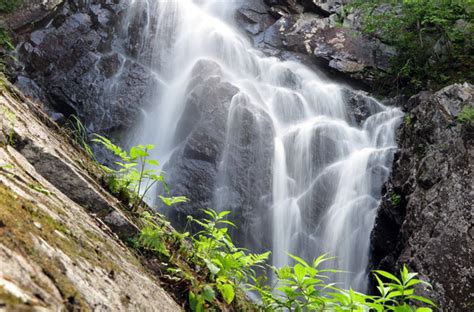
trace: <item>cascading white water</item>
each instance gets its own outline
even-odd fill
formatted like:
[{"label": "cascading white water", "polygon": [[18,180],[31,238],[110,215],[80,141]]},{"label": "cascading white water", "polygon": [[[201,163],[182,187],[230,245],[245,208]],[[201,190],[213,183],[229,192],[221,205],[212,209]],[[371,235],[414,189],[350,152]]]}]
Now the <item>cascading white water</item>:
[{"label": "cascading white water", "polygon": [[[270,119],[274,151],[272,165],[271,229],[259,229],[272,240],[273,264],[280,267],[289,263],[288,252],[310,259],[322,253],[329,253],[337,258],[329,265],[348,272],[334,277],[344,286],[364,291],[369,252],[369,239],[383,183],[388,175],[395,145],[394,132],[402,113],[396,108],[390,108],[371,100],[371,115],[361,126],[352,121],[340,86],[322,79],[301,64],[266,57],[252,47],[249,41],[233,24],[233,14],[240,1],[193,0],[171,0],[167,1],[133,0],[124,24],[124,31],[136,59],[151,68],[163,85],[153,98],[153,110],[146,115],[139,141],[159,146],[159,154],[153,155],[158,159],[168,159],[182,140],[177,135],[179,122],[183,117],[191,90],[196,82],[195,72],[203,63],[215,65],[214,69],[202,74],[211,77],[216,76],[238,89],[229,104],[226,127],[214,131],[226,131],[226,143],[219,163],[215,202],[218,208],[226,208],[232,199],[226,190],[230,180],[247,178],[231,174],[233,146],[243,131],[263,131],[269,128],[262,120]],[[242,114],[243,109],[254,115],[256,126],[245,130]],[[258,163],[265,154],[256,150],[253,161]],[[139,25],[141,36],[131,32],[133,22]],[[251,231],[242,235],[253,235]]]}]

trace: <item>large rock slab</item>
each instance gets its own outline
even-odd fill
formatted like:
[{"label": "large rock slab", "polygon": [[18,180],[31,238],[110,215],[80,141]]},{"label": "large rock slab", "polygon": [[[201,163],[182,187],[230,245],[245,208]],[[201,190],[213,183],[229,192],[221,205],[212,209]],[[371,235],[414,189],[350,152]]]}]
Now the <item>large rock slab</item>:
[{"label": "large rock slab", "polygon": [[474,235],[473,184],[472,162],[474,158],[473,139],[473,124],[462,123],[456,118],[464,107],[474,107],[474,86],[466,83],[451,85],[435,93],[423,92],[411,98],[405,106],[408,112],[399,134],[399,143],[400,149],[395,158],[392,176],[388,182],[372,235],[372,254],[374,265],[380,269],[397,270],[401,264],[406,263],[412,271],[420,272],[422,278],[433,283],[433,289],[424,289],[425,294],[433,298],[443,311],[473,311],[474,285]]},{"label": "large rock slab", "polygon": [[142,266],[141,261],[119,238],[126,239],[137,234],[138,229],[127,215],[119,202],[105,191],[93,178],[94,167],[81,151],[69,144],[67,138],[51,120],[41,111],[39,106],[25,98],[2,79],[3,89],[0,96],[0,310],[13,311],[181,311],[181,307],[162,288],[158,279]]}]

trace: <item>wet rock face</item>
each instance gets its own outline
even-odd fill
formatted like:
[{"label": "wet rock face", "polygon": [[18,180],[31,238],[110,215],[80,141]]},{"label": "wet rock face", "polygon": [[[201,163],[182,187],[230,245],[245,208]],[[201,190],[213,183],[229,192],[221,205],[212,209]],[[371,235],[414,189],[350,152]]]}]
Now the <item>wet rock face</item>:
[{"label": "wet rock face", "polygon": [[47,103],[51,109],[64,115],[76,114],[84,121],[91,132],[108,132],[128,128],[137,120],[139,113],[151,91],[159,90],[160,84],[151,71],[146,67],[128,58],[126,44],[114,39],[122,31],[117,27],[125,8],[124,1],[118,4],[114,1],[68,1],[54,11],[50,9],[49,23],[20,38],[22,42],[19,47],[19,59],[25,66],[24,71],[20,73],[17,85],[26,93]]},{"label": "wet rock face", "polygon": [[433,290],[424,289],[427,295],[433,297],[444,311],[471,311],[474,307],[473,261],[474,251],[472,172],[473,148],[473,125],[457,121],[456,117],[464,106],[474,106],[474,86],[467,84],[454,84],[434,93],[423,92],[411,98],[405,106],[408,112],[399,134],[400,149],[394,162],[393,174],[387,185],[372,235],[372,254],[374,266],[383,269],[394,270],[404,263],[410,266],[412,270],[420,272],[422,277],[433,284]]},{"label": "wet rock face", "polygon": [[[268,250],[270,242],[263,242],[263,233],[260,229],[269,225],[251,221],[261,219],[263,223],[271,220],[270,216],[263,218],[257,217],[266,213],[271,196],[271,161],[273,157],[273,129],[270,117],[262,111],[258,111],[243,99],[234,104],[234,98],[245,97],[237,87],[221,79],[221,70],[218,64],[211,61],[200,61],[195,65],[187,92],[187,100],[186,107],[178,126],[179,131],[176,137],[180,144],[165,167],[168,185],[172,185],[172,194],[189,197],[190,202],[183,205],[177,205],[168,211],[168,217],[176,224],[185,226],[188,214],[199,218],[202,208],[221,207],[225,210],[234,210],[233,219],[243,231],[238,232],[243,235],[234,237],[238,242],[247,246],[254,246],[255,250]],[[255,218],[248,216],[255,214]]]}]

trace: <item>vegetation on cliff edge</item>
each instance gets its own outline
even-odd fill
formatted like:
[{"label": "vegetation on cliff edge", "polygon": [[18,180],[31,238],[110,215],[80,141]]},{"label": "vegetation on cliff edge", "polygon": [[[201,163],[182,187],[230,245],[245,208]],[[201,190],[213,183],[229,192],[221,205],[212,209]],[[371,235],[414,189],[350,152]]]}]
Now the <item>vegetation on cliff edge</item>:
[{"label": "vegetation on cliff edge", "polygon": [[397,55],[393,58],[390,70],[386,73],[381,74],[378,80],[380,90],[401,91],[409,94],[413,94],[423,89],[437,89],[456,82],[474,82],[474,22],[474,0],[373,0],[365,1],[357,0],[345,9],[346,13],[353,9],[361,10],[363,21],[363,31],[380,39],[384,42],[394,46],[397,50]]}]

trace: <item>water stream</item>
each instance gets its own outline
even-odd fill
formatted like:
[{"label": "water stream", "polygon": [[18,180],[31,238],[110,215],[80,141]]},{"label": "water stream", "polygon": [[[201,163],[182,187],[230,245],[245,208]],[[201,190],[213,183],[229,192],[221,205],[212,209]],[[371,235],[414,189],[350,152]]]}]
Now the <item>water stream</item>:
[{"label": "water stream", "polygon": [[[252,215],[252,218],[270,218],[271,227],[256,229],[271,242],[273,265],[280,266],[290,263],[287,252],[309,259],[326,252],[337,258],[328,265],[350,272],[335,277],[342,285],[363,291],[366,287],[369,250],[369,239],[381,193],[381,186],[388,176],[396,143],[394,133],[402,114],[399,109],[385,106],[371,99],[370,116],[361,124],[354,122],[341,85],[323,79],[303,65],[265,56],[254,48],[248,39],[234,23],[234,13],[240,1],[199,0],[179,0],[173,1],[133,0],[125,18],[122,34],[132,57],[152,70],[161,84],[150,100],[152,107],[145,115],[144,124],[136,141],[154,144],[159,147],[155,158],[167,161],[183,140],[180,130],[192,88],[200,81],[218,76],[219,83],[225,82],[237,89],[230,102],[224,126],[214,131],[225,133],[225,143],[219,160],[213,206],[222,210],[231,207],[232,194],[229,190],[234,179],[259,180],[259,169],[252,178],[236,175],[232,168],[235,144],[246,132],[272,133],[260,139],[272,140],[273,151],[270,155],[253,150],[251,162],[257,164],[269,164],[271,175],[271,196],[268,214]],[[250,128],[246,126],[243,112],[253,114],[254,126]],[[243,235],[251,242],[254,231],[244,231]],[[197,83],[196,73],[200,69],[200,75]],[[249,193],[242,196],[261,196]],[[263,224],[252,220],[247,220],[254,224]]]}]

